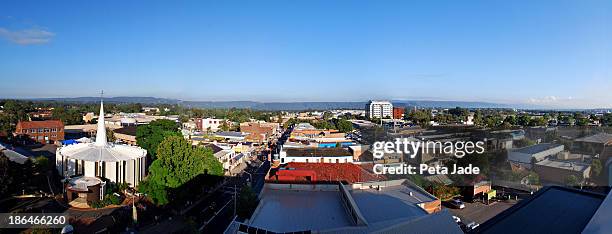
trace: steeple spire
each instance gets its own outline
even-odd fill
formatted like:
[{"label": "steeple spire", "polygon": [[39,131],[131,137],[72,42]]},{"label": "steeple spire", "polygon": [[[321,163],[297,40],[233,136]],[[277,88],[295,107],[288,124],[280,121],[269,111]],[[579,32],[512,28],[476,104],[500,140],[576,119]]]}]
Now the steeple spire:
[{"label": "steeple spire", "polygon": [[106,133],[105,122],[103,106],[103,99],[102,101],[103,95],[103,91],[101,91],[101,98],[100,111],[98,119],[97,128],[96,138],[95,145],[98,146],[103,146],[107,145],[107,138]]}]

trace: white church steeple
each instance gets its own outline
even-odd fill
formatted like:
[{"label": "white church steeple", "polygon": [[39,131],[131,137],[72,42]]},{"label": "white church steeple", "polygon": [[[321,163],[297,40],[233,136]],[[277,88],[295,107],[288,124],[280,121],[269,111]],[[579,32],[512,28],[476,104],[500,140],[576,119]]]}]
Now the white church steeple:
[{"label": "white church steeple", "polygon": [[[97,129],[95,145],[98,146],[103,146],[107,145],[107,140],[105,122],[103,106],[103,100],[101,100],[100,111],[97,124]],[[103,96],[103,91],[101,93]]]}]

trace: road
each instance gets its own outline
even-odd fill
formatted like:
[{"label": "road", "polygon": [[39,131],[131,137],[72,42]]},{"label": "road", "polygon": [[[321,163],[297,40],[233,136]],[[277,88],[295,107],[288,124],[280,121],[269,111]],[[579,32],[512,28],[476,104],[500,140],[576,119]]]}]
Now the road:
[{"label": "road", "polygon": [[211,194],[208,198],[192,209],[185,215],[195,217],[196,223],[200,225],[199,230],[204,233],[219,233],[223,232],[233,219],[234,215],[234,193],[239,197],[240,190],[249,183],[252,177],[252,187],[254,192],[259,193],[263,188],[265,181],[265,176],[271,164],[267,161],[265,161],[258,164],[253,164],[258,167],[249,166],[244,170],[249,173],[244,173],[240,175],[229,179],[223,187]]}]

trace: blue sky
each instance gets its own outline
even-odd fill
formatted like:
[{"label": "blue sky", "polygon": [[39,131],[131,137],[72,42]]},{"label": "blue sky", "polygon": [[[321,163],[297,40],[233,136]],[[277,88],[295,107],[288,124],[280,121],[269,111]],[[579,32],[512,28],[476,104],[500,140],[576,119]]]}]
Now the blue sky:
[{"label": "blue sky", "polygon": [[0,10],[0,98],[96,96],[102,88],[110,96],[149,96],[195,100],[315,101],[361,101],[375,98],[480,101],[544,105],[554,107],[612,107],[612,2],[602,0],[570,1],[322,1],[130,1],[99,1],[1,1]]}]

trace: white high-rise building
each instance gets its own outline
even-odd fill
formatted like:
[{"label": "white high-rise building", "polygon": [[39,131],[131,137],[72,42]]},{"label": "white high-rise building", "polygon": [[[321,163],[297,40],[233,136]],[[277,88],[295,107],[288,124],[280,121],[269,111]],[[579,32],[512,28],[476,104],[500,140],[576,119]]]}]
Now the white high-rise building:
[{"label": "white high-rise building", "polygon": [[391,102],[387,101],[380,101],[370,100],[366,105],[365,109],[366,113],[366,116],[370,118],[391,118],[393,114],[393,106]]}]

